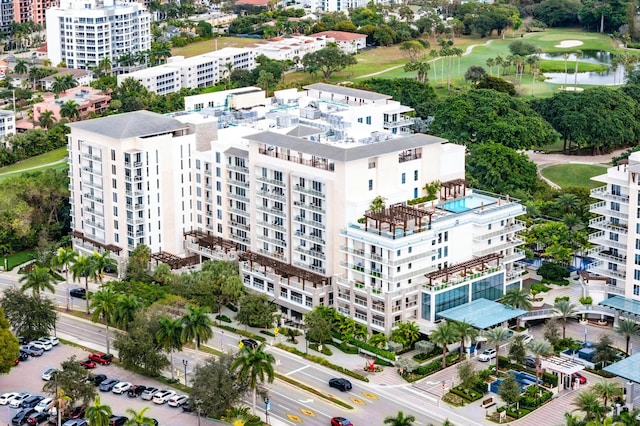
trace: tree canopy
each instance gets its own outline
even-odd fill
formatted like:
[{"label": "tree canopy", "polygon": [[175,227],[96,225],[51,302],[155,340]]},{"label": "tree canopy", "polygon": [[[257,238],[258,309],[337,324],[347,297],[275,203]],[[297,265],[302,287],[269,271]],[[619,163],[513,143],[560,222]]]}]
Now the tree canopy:
[{"label": "tree canopy", "polygon": [[404,78],[389,79],[377,78],[374,78],[365,80],[357,85],[358,88],[373,91],[391,96],[397,101],[404,105],[414,108],[416,116],[426,118],[434,114],[437,103],[437,96],[433,87],[429,84],[420,82],[414,79]]},{"label": "tree canopy", "polygon": [[18,357],[19,347],[18,339],[14,336],[9,328],[10,324],[6,318],[3,310],[0,306],[0,374],[6,374],[14,364],[14,360]]},{"label": "tree canopy", "polygon": [[354,56],[343,52],[341,49],[334,45],[330,45],[325,48],[305,54],[302,59],[302,63],[306,71],[311,74],[322,73],[324,79],[329,79],[334,72],[340,71],[351,65],[355,65],[357,61]]}]

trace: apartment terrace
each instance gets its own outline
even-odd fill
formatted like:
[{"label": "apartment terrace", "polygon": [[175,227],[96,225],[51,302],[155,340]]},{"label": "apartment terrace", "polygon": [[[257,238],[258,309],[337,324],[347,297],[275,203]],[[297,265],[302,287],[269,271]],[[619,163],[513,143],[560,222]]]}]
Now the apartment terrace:
[{"label": "apartment terrace", "polygon": [[329,278],[286,263],[261,254],[248,250],[239,254],[240,260],[248,262],[252,270],[255,262],[263,267],[263,272],[266,274],[269,268],[277,275],[287,280],[287,284],[290,284],[290,277],[296,277],[302,281],[302,290],[304,290],[305,282],[311,282],[314,288],[323,287],[330,284]]},{"label": "apartment terrace", "polygon": [[[364,225],[366,231],[368,231],[372,221],[373,226],[380,236],[384,230],[391,232],[394,239],[398,236],[406,236],[408,232],[421,232],[425,230],[423,225],[431,226],[432,222],[432,217],[435,213],[435,210],[422,209],[417,207],[400,204],[395,204],[383,209],[374,211],[370,210],[364,213],[365,220]],[[422,222],[427,217],[427,223]]]},{"label": "apartment terrace", "polygon": [[302,156],[290,155],[287,150],[282,150],[277,147],[268,147],[265,143],[265,146],[258,149],[260,154],[288,161],[332,172],[335,170],[335,161],[315,156],[310,156],[308,159]]},{"label": "apartment terrace", "polygon": [[193,238],[198,246],[203,247],[210,250],[214,249],[218,247],[226,253],[232,250],[237,250],[237,243],[229,240],[224,239],[220,237],[206,234],[200,231],[194,230],[184,232],[185,241],[189,237]]},{"label": "apartment terrace", "polygon": [[151,255],[151,259],[155,260],[157,264],[164,263],[168,265],[172,270],[179,269],[189,266],[195,265],[200,263],[200,258],[198,255],[194,255],[184,258],[178,256],[164,251],[160,251]]},{"label": "apartment terrace", "polygon": [[[492,253],[457,264],[448,266],[444,268],[425,274],[425,277],[430,281],[422,287],[432,290],[438,290],[489,274],[503,269],[499,262],[503,255],[496,253]],[[490,267],[489,263],[495,261],[496,263],[494,267]]]},{"label": "apartment terrace", "polygon": [[120,247],[110,244],[105,244],[101,242],[97,241],[86,236],[82,232],[76,231],[71,231],[70,234],[72,238],[76,238],[88,243],[97,248],[109,251],[118,255],[119,255],[122,250]]}]

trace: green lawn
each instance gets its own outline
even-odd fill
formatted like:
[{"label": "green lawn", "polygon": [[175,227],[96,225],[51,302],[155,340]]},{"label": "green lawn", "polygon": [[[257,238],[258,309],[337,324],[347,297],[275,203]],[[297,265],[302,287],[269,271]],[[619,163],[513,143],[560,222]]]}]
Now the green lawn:
[{"label": "green lawn", "polygon": [[[215,38],[210,40],[205,40],[189,44],[183,47],[179,47],[171,49],[172,56],[183,56],[187,58],[214,51],[216,46],[216,42]],[[235,37],[219,37],[217,40],[217,48],[220,49],[227,47],[243,47],[260,41],[260,39],[256,39]]]},{"label": "green lawn", "polygon": [[[15,267],[19,265],[32,259],[35,254],[35,250],[26,250],[26,251],[15,253],[8,256],[8,270],[12,270]],[[2,257],[2,265],[4,268],[4,257]]]},{"label": "green lawn", "polygon": [[17,176],[17,175],[26,171],[32,172],[41,171],[48,169],[63,170],[67,168],[67,164],[64,160],[67,155],[67,148],[63,147],[47,153],[39,155],[5,167],[0,168],[0,182],[5,179]]},{"label": "green lawn", "polygon": [[601,165],[579,164],[557,164],[541,169],[541,174],[546,178],[563,188],[574,186],[593,188],[603,185],[601,183],[590,180],[591,177],[606,173],[606,167]]}]

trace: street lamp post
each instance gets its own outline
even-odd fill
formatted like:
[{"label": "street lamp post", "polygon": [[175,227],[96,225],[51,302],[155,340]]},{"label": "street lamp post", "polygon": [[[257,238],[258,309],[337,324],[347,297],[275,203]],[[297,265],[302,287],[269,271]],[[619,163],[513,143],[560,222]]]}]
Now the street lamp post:
[{"label": "street lamp post", "polygon": [[270,399],[267,397],[264,398],[265,406],[265,421],[269,426],[269,412],[271,408]]},{"label": "street lamp post", "polygon": [[308,345],[307,330],[303,330],[304,337],[305,341],[305,354],[308,354]]},{"label": "street lamp post", "polygon": [[187,371],[188,361],[187,359],[183,359],[184,372],[184,376],[185,386],[187,386]]},{"label": "street lamp post", "polygon": [[221,345],[221,352],[224,352],[224,331],[221,331],[221,339],[220,337]]}]

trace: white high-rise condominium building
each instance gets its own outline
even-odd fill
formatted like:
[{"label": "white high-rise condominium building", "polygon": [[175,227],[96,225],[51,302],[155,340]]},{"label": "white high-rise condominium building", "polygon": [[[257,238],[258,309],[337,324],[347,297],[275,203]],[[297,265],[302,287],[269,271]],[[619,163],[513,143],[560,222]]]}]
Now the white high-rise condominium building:
[{"label": "white high-rise condominium building", "polygon": [[120,56],[126,53],[134,54],[151,48],[151,16],[142,3],[117,0],[62,0],[60,5],[46,10],[46,19],[48,55],[53,64],[64,62],[69,68],[88,69],[97,67],[100,61],[107,58],[114,64]]},{"label": "white high-rise condominium building", "polygon": [[[268,295],[280,306],[284,316],[299,319],[316,305],[332,306],[375,331],[387,332],[399,321],[416,320],[426,331],[444,310],[481,298],[496,300],[509,288],[520,288],[523,269],[514,262],[524,258],[517,233],[525,227],[514,219],[525,211],[517,200],[467,189],[464,177],[464,147],[429,135],[409,133],[411,109],[383,94],[325,84],[311,84],[303,88],[278,91],[269,99],[261,89],[252,87],[185,98],[186,113],[162,120],[186,122],[195,133],[195,146],[182,158],[175,152],[176,137],[153,146],[174,166],[165,166],[166,179],[146,175],[155,164],[143,164],[141,173],[150,193],[130,204],[142,202],[143,220],[154,234],[170,235],[175,243],[152,246],[152,252],[166,252],[153,258],[180,267],[176,259],[238,259],[245,286]],[[96,134],[78,134],[81,125],[98,130],[90,121],[72,125],[71,144],[84,141],[70,157],[73,168],[74,230],[80,231],[79,214],[94,223],[92,198],[82,200],[88,207],[80,212],[78,182],[87,178],[84,168],[94,154],[81,149],[103,139]],[[109,186],[100,196],[104,201],[105,226],[114,220],[108,198],[131,189]],[[191,188],[175,187],[178,171],[190,161]],[[153,216],[179,204],[181,214],[171,221]],[[102,230],[85,223],[85,237],[95,240]],[[123,168],[126,160],[116,151],[116,160],[106,161],[109,167]],[[434,200],[425,201],[425,184],[435,184]],[[372,209],[372,200],[382,196],[385,207]],[[101,244],[113,244],[110,228]],[[146,138],[138,138],[137,150],[149,143]],[[146,207],[156,193],[160,195],[154,207]],[[109,156],[111,147],[103,148],[100,157]],[[184,235],[184,247],[177,242]]]}]

